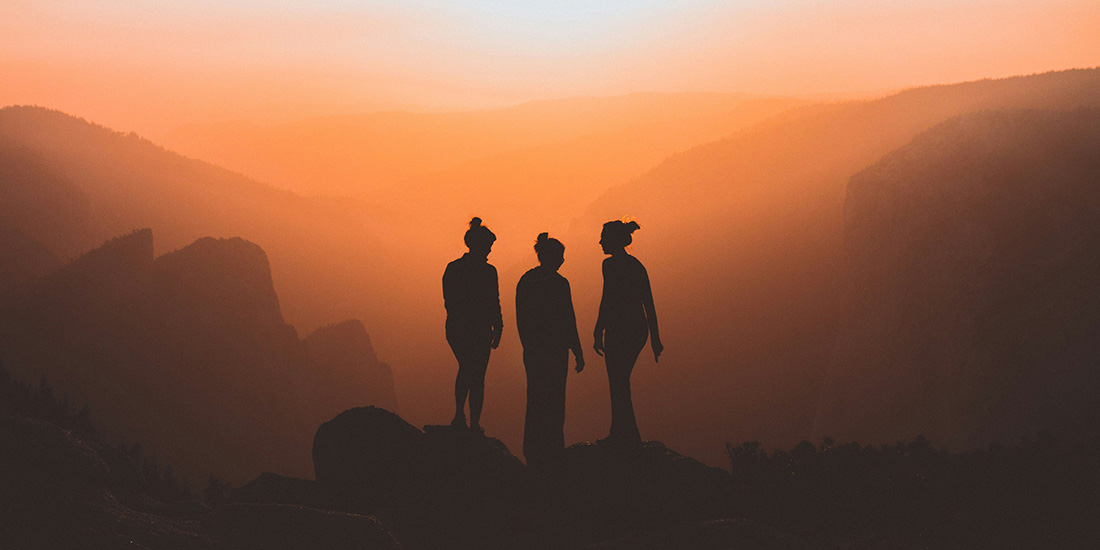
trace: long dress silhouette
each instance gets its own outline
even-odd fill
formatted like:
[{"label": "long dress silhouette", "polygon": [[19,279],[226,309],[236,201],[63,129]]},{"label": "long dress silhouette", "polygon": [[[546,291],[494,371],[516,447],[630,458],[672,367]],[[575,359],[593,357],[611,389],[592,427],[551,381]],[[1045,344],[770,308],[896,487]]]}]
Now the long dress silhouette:
[{"label": "long dress silhouette", "polygon": [[497,270],[486,260],[497,237],[482,222],[480,218],[474,217],[470,223],[470,229],[465,233],[464,240],[470,251],[448,264],[443,277],[443,290],[446,313],[446,338],[459,364],[455,385],[455,415],[451,424],[457,427],[466,427],[464,411],[467,395],[469,399],[471,429],[481,432],[480,419],[484,398],[484,381],[491,350],[498,347],[502,332],[502,318],[499,297]]},{"label": "long dress silhouette", "polygon": [[585,363],[577,329],[569,282],[557,272],[564,261],[564,245],[556,239],[549,238],[547,233],[541,233],[536,241],[535,250],[541,265],[527,271],[518,282],[516,292],[517,327],[523,348],[523,357],[527,380],[527,401],[523,445],[523,452],[529,466],[535,467],[553,463],[560,458],[564,448],[565,395],[569,350],[575,355],[577,372],[582,372]]},{"label": "long dress silhouette", "polygon": [[641,444],[641,438],[637,425],[631,397],[630,377],[636,361],[648,338],[652,339],[651,346],[656,360],[664,350],[659,335],[651,288],[647,272],[641,262],[626,252],[625,248],[632,243],[632,233],[641,227],[635,222],[615,221],[604,223],[600,243],[604,253],[611,255],[602,262],[603,289],[598,318],[594,333],[596,353],[605,356],[609,382],[612,411],[612,419],[608,441],[619,445],[634,446]]}]

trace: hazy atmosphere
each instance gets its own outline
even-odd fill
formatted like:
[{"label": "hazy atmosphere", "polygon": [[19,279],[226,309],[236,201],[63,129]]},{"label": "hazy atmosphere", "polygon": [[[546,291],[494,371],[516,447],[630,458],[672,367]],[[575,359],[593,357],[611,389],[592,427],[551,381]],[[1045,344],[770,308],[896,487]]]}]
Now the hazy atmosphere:
[{"label": "hazy atmosphere", "polygon": [[[125,507],[147,496],[169,503],[200,497],[224,533],[179,509],[137,508],[175,526],[150,530],[149,547],[192,547],[156,537],[196,529],[203,549],[239,539],[236,503],[299,505],[333,514],[365,514],[385,527],[379,548],[469,547],[634,548],[650,527],[674,548],[688,536],[717,529],[739,545],[749,531],[784,548],[877,544],[968,546],[1007,517],[989,511],[1003,488],[1014,515],[1033,494],[1002,483],[1046,483],[1045,496],[1068,507],[1061,493],[1098,446],[1100,258],[1100,3],[1082,0],[427,1],[197,2],[6,0],[0,10],[0,398],[2,418],[30,417],[29,424],[0,425],[6,441],[42,436],[28,450],[86,437]],[[530,333],[517,326],[517,285],[534,273],[567,297],[581,343],[560,350],[569,368],[554,396],[559,469],[542,470],[531,443],[533,384]],[[455,338],[454,294],[444,302],[444,270],[479,250],[486,253],[501,305],[484,379],[484,412],[454,419],[456,385],[479,383]],[[628,410],[615,371],[621,348],[602,346],[617,280],[643,297],[635,307],[648,342],[626,372]],[[565,245],[560,270],[533,246],[543,232]],[[484,224],[495,235],[485,249],[463,236]],[[856,507],[791,508],[789,503],[835,499]],[[622,433],[639,439],[622,467]],[[1043,521],[1077,521],[1054,506]],[[1059,450],[1042,463],[1031,442]],[[926,535],[943,513],[952,527]],[[969,487],[974,500],[943,496]],[[782,546],[787,533],[810,545]],[[625,409],[636,429],[622,432]],[[588,366],[573,371],[580,350]]]},{"label": "hazy atmosphere", "polygon": [[191,2],[174,6],[146,0],[113,1],[65,0],[49,3],[7,0],[0,26],[0,68],[6,76],[0,104],[39,104],[71,112],[113,128],[158,137],[180,124],[229,120],[284,122],[312,116],[398,109],[428,111],[500,107],[531,100],[578,96],[610,96],[642,91],[711,91],[800,96],[872,94],[914,86],[1094,65],[1099,45],[1100,5],[1084,0],[867,1],[863,0],[625,1],[453,1]]}]

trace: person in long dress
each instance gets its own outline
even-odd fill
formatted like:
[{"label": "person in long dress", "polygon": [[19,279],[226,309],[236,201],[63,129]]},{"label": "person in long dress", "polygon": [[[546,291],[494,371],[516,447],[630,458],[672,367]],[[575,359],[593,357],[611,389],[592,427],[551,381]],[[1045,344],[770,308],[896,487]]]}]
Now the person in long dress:
[{"label": "person in long dress", "polygon": [[594,350],[605,359],[609,381],[612,416],[610,433],[606,441],[626,447],[639,446],[642,442],[635,416],[631,397],[630,377],[636,361],[648,338],[656,361],[664,349],[660,339],[650,283],[646,269],[640,261],[625,250],[632,242],[632,233],[641,227],[635,222],[615,221],[604,223],[600,241],[603,252],[609,255],[602,264],[603,289],[598,318],[594,333]]},{"label": "person in long dress", "polygon": [[529,466],[535,467],[551,464],[560,459],[564,449],[564,433],[566,382],[568,367],[568,353],[572,350],[576,363],[575,368],[578,373],[583,370],[585,363],[578,334],[569,281],[557,272],[564,261],[565,246],[559,241],[542,232],[538,237],[534,247],[540,265],[527,271],[518,282],[516,292],[517,327],[523,348],[523,357],[527,380],[527,401],[523,445],[523,452]]},{"label": "person in long dress", "polygon": [[455,385],[455,415],[451,423],[455,427],[466,428],[464,410],[469,397],[470,429],[483,434],[480,422],[484,399],[484,381],[491,350],[498,348],[502,333],[502,319],[496,268],[486,260],[497,237],[475,216],[463,238],[469,251],[459,258],[449,263],[443,276],[443,290],[446,313],[446,338],[459,364]]}]

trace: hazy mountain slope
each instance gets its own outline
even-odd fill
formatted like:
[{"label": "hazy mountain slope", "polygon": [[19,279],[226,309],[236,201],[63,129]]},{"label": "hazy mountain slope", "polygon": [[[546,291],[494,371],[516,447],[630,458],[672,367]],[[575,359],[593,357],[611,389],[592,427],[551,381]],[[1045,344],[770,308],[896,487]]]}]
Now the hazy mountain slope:
[{"label": "hazy mountain slope", "polygon": [[[647,351],[634,375],[642,431],[712,461],[721,450],[710,441],[762,439],[767,444],[787,444],[810,434],[818,390],[828,362],[841,297],[843,207],[847,178],[919,133],[953,116],[982,109],[1017,108],[1065,109],[1100,104],[1100,70],[1081,70],[909,90],[880,100],[805,108],[779,117],[726,139],[677,155],[630,184],[610,190],[576,222],[565,240],[573,267],[599,265],[597,242],[601,223],[628,214],[641,222],[634,250],[650,271],[668,355],[655,367]],[[598,270],[588,268],[572,281],[584,332],[591,329],[599,287]],[[596,404],[579,410],[578,415],[597,418],[606,414],[599,402],[607,388],[585,381],[580,389]]]},{"label": "hazy mountain slope", "polygon": [[723,137],[806,102],[788,99],[762,99],[745,101],[713,113],[694,114],[688,105],[681,107],[690,114],[671,121],[646,113],[622,129],[615,128],[571,139],[508,152],[472,161],[435,173],[413,176],[407,179],[400,196],[391,200],[403,221],[415,220],[419,227],[438,225],[451,212],[470,212],[495,221],[494,230],[503,235],[518,234],[529,237],[543,231],[564,232],[574,217],[609,188],[641,175],[671,155]]},{"label": "hazy mountain slope", "polygon": [[[662,129],[644,139],[670,137],[663,145],[664,156],[683,148],[677,141],[689,136],[689,146],[709,141],[802,102],[784,99],[768,99],[742,94],[691,93],[675,94],[641,93],[607,98],[582,97],[532,102],[508,108],[451,113],[387,112],[318,118],[272,127],[233,123],[184,127],[165,137],[165,143],[176,150],[246,173],[261,180],[301,192],[351,196],[382,202],[402,198],[406,180],[503,155],[505,163],[523,160],[525,153],[513,154],[551,144],[566,143],[594,135],[615,135],[615,139],[597,144],[609,150],[645,146],[631,142],[646,126]],[[537,175],[538,164],[526,160],[524,174]],[[557,162],[575,162],[567,156]]]},{"label": "hazy mountain slope", "polygon": [[182,157],[135,135],[121,134],[56,111],[31,107],[0,108],[0,166],[8,166],[0,183],[0,216],[63,259],[71,258],[114,236],[128,232],[135,227],[151,227],[157,234],[158,253],[180,248],[204,236],[239,237],[262,244],[272,263],[285,314],[301,327],[313,328],[340,318],[362,317],[372,330],[387,324],[364,315],[380,309],[381,296],[364,289],[395,286],[400,280],[389,267],[402,260],[387,253],[374,236],[375,219],[371,209],[354,201],[310,199],[264,185],[207,163]]},{"label": "hazy mountain slope", "polygon": [[10,289],[26,281],[47,273],[61,264],[60,260],[43,245],[25,235],[20,231],[6,227],[0,221],[0,292]]},{"label": "hazy mountain slope", "polygon": [[18,136],[0,133],[0,224],[10,231],[15,231],[45,247],[58,257],[71,259],[104,241],[92,234],[94,221],[89,198],[71,181],[56,171],[47,160],[32,149],[18,142]]},{"label": "hazy mountain slope", "polygon": [[889,440],[920,433],[955,449],[1015,440],[1049,428],[1062,442],[1093,438],[1100,423],[1100,408],[1094,394],[1100,383],[1100,341],[1096,337],[1100,324],[1100,170],[1100,110],[1079,110],[1067,112],[990,112],[953,119],[925,133],[850,179],[845,216],[845,244],[849,287],[837,345],[824,391],[815,431],[862,441]]},{"label": "hazy mountain slope", "polygon": [[[370,401],[374,405],[394,412],[398,410],[392,372],[388,364],[380,362],[373,348],[370,337],[360,320],[349,320],[344,322],[319,328],[303,340],[306,362],[310,371],[319,377],[326,377],[329,383],[325,386],[333,389],[326,395],[339,391],[343,398],[337,398],[336,402],[354,402],[361,397],[362,385],[370,389]],[[361,380],[361,384],[346,384],[350,380]]]},{"label": "hazy mountain slope", "polygon": [[310,471],[308,445],[318,425],[346,407],[368,404],[393,406],[395,400],[391,370],[367,348],[349,346],[337,338],[308,338],[304,344],[282,316],[266,255],[258,246],[241,239],[204,239],[154,259],[152,231],[143,230],[112,240],[64,267],[9,294],[0,303],[0,348],[6,368],[26,379],[45,374],[58,390],[92,406],[97,418],[116,435],[139,440],[165,454],[163,458],[183,469],[194,480],[211,473],[240,482],[263,471],[278,471],[306,477]]}]

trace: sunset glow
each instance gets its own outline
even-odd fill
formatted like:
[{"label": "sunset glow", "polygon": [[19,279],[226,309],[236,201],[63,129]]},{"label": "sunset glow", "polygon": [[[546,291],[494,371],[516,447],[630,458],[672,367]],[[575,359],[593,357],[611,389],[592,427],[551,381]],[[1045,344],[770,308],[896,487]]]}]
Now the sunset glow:
[{"label": "sunset glow", "polygon": [[637,0],[626,2],[539,1],[325,2],[190,2],[173,5],[143,0],[117,1],[65,0],[56,2],[6,1],[0,24],[0,104],[34,103],[73,111],[113,127],[160,134],[182,123],[236,119],[283,121],[315,115],[392,109],[439,110],[501,106],[530,100],[579,95],[615,95],[639,91],[724,91],[792,95],[881,92],[909,86],[1095,65],[1100,55],[1100,6],[1086,0],[950,1],[909,2],[752,0],[738,2]]},{"label": "sunset glow", "polygon": [[[823,547],[965,547],[1014,539],[1012,524],[1047,535],[1066,531],[1052,516],[1089,519],[1060,488],[1100,462],[1100,369],[1100,221],[1100,3],[1096,0],[317,0],[0,0],[0,488],[0,510],[48,519],[50,529],[24,528],[29,537],[105,536],[149,548],[270,548],[266,545],[205,545],[264,515],[256,533],[291,547],[345,547],[325,539],[393,525],[396,538],[371,548],[679,548],[691,532],[724,548],[827,539]],[[54,516],[66,512],[84,529],[55,529]],[[156,526],[147,537],[130,534],[142,520]],[[191,545],[157,544],[178,535]]]}]

